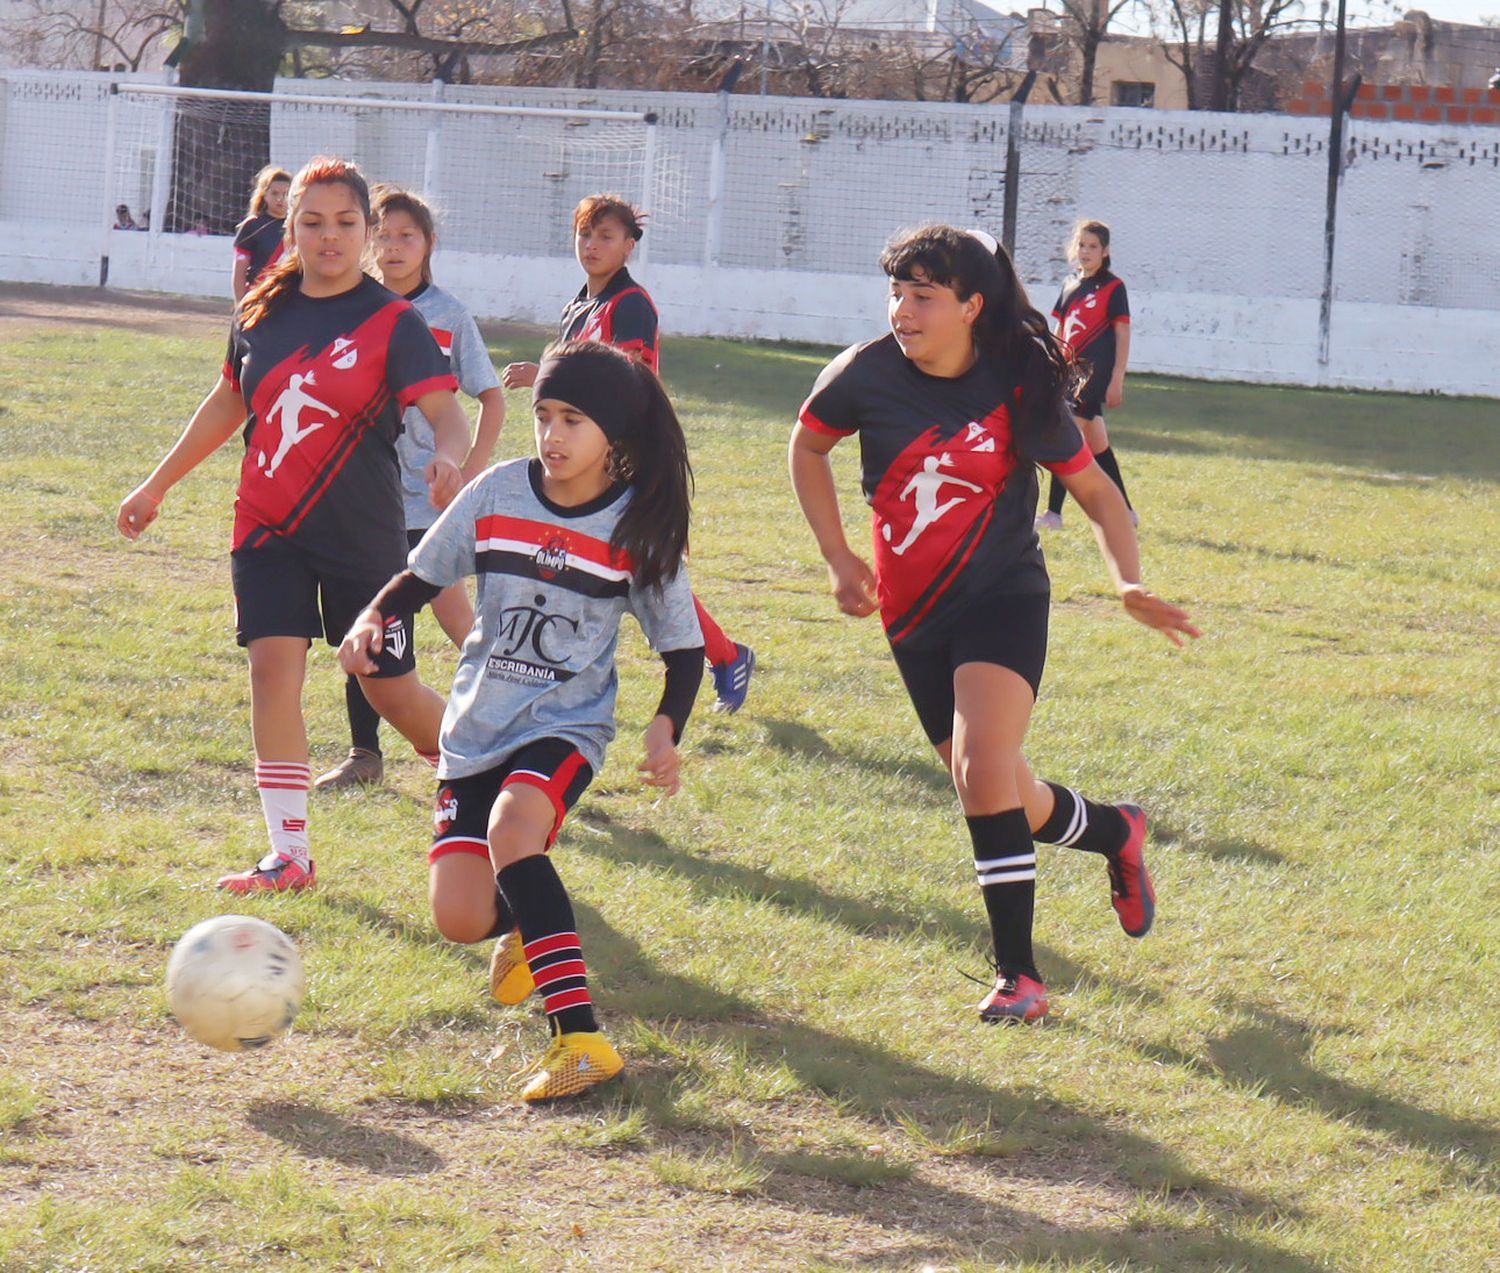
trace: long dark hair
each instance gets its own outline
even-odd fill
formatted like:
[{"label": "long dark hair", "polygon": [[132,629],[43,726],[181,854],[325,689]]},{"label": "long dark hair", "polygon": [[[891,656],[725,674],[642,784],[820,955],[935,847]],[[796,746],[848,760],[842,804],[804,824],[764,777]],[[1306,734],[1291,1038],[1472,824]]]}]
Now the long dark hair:
[{"label": "long dark hair", "polygon": [[338,184],[346,186],[354,196],[367,225],[371,219],[369,187],[363,175],[353,163],[345,160],[320,156],[309,161],[293,178],[284,230],[285,251],[280,259],[261,275],[239,303],[238,314],[241,330],[248,330],[269,315],[289,294],[300,286],[302,275],[301,261],[295,249],[295,227],[298,210],[307,190],[315,185]]},{"label": "long dark hair", "polygon": [[393,185],[383,184],[376,187],[372,194],[372,219],[377,227],[391,213],[404,212],[410,216],[424,237],[425,249],[420,268],[421,280],[429,285],[432,281],[431,260],[436,242],[435,218],[430,206],[418,195]]},{"label": "long dark hair", "polygon": [[1081,234],[1092,233],[1098,238],[1101,246],[1104,250],[1101,266],[1102,270],[1111,270],[1111,257],[1109,251],[1111,235],[1109,225],[1098,220],[1086,219],[1078,222],[1071,233],[1066,245],[1067,258],[1076,262]]},{"label": "long dark hair", "polygon": [[634,393],[620,393],[615,405],[622,408],[631,399],[630,417],[614,433],[607,461],[609,476],[632,487],[632,496],[613,532],[610,546],[631,559],[634,578],[639,586],[659,588],[677,575],[687,550],[694,483],[684,431],[657,373],[621,350],[597,341],[571,340],[550,345],[543,353],[543,363],[555,359],[579,359],[594,363],[599,379]]},{"label": "long dark hair", "polygon": [[1023,456],[1031,452],[1031,444],[1057,423],[1073,373],[1070,356],[1050,332],[1045,317],[1033,307],[1003,245],[993,250],[972,233],[939,223],[901,233],[888,244],[879,261],[888,277],[913,282],[918,270],[926,281],[952,288],[961,302],[979,293],[984,303],[971,331],[980,356],[992,359],[1003,377],[1015,386],[1012,414],[1016,450]]}]

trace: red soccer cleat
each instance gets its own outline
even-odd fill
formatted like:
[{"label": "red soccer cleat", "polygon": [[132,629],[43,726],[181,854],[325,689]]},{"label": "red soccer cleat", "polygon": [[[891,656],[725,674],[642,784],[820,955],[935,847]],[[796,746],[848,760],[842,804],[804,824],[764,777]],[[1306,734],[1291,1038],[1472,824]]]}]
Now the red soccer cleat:
[{"label": "red soccer cleat", "polygon": [[1116,806],[1126,821],[1128,833],[1125,845],[1106,858],[1111,886],[1111,903],[1126,934],[1136,939],[1145,936],[1153,926],[1155,909],[1155,892],[1144,858],[1144,844],[1146,836],[1146,821],[1143,811],[1135,805],[1121,804]]},{"label": "red soccer cleat", "polygon": [[310,860],[306,867],[293,860],[271,852],[250,870],[221,877],[216,886],[239,896],[261,891],[281,892],[300,891],[314,887],[316,883],[315,863]]},{"label": "red soccer cleat", "polygon": [[1046,987],[1042,982],[1026,974],[1011,975],[1002,971],[997,974],[994,988],[978,1005],[980,1020],[990,1024],[1007,1024],[1026,1023],[1038,1020],[1045,1016],[1049,1009]]}]

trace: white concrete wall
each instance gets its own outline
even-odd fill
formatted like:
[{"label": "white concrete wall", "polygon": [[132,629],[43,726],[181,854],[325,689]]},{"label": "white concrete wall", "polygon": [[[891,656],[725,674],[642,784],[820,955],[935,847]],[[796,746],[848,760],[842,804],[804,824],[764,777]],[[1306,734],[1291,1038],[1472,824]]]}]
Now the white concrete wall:
[{"label": "white concrete wall", "polygon": [[[1500,396],[1500,238],[1492,228],[1500,193],[1500,129],[1356,123],[1342,198],[1330,364],[1317,364],[1318,297],[1321,289],[1326,125],[1297,118],[1055,108],[1028,109],[1022,152],[1017,264],[1037,306],[1048,309],[1066,269],[1061,246],[1073,220],[1090,215],[1112,222],[1115,268],[1129,282],[1134,313],[1133,368],[1208,378]],[[449,89],[454,101],[659,110],[656,178],[649,190],[628,187],[644,173],[639,126],[570,128],[483,115],[444,121],[432,173],[442,217],[439,277],[483,316],[551,323],[576,284],[564,214],[593,185],[617,185],[652,211],[642,275],[661,307],[665,332],[842,343],[882,330],[884,289],[874,258],[894,228],[931,219],[1001,231],[1006,111],[930,104],[732,98],[725,136],[726,188],[712,254],[707,192],[712,151],[724,125],[718,100],[707,96],[558,90]],[[109,178],[103,172],[105,77],[32,77],[0,94],[0,279],[95,284],[102,252],[109,251],[111,286],[210,295],[227,291],[229,248],[224,238],[112,233],[98,227],[120,193],[141,188],[163,131],[139,96],[127,109]],[[290,166],[317,150],[344,149],[378,176],[410,180],[425,167],[432,115],[285,104],[272,111],[272,155]],[[282,82],[283,92],[420,97],[414,86],[326,83]]]}]

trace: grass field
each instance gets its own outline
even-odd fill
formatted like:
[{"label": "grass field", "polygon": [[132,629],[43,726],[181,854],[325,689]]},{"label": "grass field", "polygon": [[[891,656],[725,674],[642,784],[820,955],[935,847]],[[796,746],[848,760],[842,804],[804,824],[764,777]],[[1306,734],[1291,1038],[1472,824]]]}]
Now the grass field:
[{"label": "grass field", "polygon": [[[520,1108],[506,1080],[545,1035],[534,1009],[501,1010],[485,996],[486,950],[442,943],[425,910],[430,771],[391,741],[388,790],[314,799],[317,894],[243,904],[291,933],[309,966],[310,994],[296,1034],[267,1053],[228,1058],[191,1045],[167,1015],[161,977],[174,938],[227,905],[210,880],[259,856],[264,838],[251,778],[245,663],[232,638],[227,564],[233,445],[177,489],[140,545],[114,535],[114,507],[178,432],[223,356],[221,307],[8,288],[0,297],[0,1270],[966,1269],[1476,1271],[1500,1268],[1500,975],[1495,907],[1500,894],[1500,403],[1132,379],[1112,431],[1139,508],[1147,581],[1191,609],[1207,635],[1183,653],[1123,617],[1077,510],[1047,543],[1055,590],[1051,660],[1028,749],[1039,772],[1150,811],[1159,922],[1142,943],[1120,934],[1096,858],[1043,849],[1037,934],[1055,1011],[1045,1028],[1002,1031],[975,1022],[984,933],[963,821],[904,700],[876,624],[839,617],[783,474],[787,423],[828,351],[674,339],[665,360],[698,470],[693,581],[729,630],[762,653],[750,703],[739,716],[694,718],[681,797],[656,803],[632,773],[660,669],[632,629],[624,657],[621,738],[555,851],[575,898],[598,1001],[630,1067],[624,1080],[577,1107]],[[316,766],[343,752],[342,697],[330,650],[318,649],[306,693]],[[418,626],[424,672],[442,685],[454,659],[428,618]],[[852,534],[864,543],[851,446],[837,454]],[[495,329],[496,361],[535,352],[536,331]],[[528,450],[526,406],[516,396],[502,451]]]}]

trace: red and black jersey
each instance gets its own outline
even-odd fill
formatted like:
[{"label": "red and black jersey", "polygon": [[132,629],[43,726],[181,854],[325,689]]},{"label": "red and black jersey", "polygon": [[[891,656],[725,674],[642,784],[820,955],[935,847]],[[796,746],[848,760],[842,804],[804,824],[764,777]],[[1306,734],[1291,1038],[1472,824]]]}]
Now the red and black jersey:
[{"label": "red and black jersey", "polygon": [[396,441],[404,408],[434,389],[456,389],[455,380],[425,321],[411,304],[365,275],[356,287],[339,295],[313,298],[295,290],[249,331],[233,326],[223,375],[244,398],[249,414],[236,508],[234,548],[257,547],[276,536],[298,545],[318,567],[333,575],[375,575],[402,570],[407,548]]},{"label": "red and black jersey", "polygon": [[284,220],[263,213],[246,219],[237,229],[234,241],[235,257],[247,261],[246,286],[251,286],[262,272],[281,257],[284,246]]},{"label": "red and black jersey", "polygon": [[1051,314],[1059,324],[1058,335],[1080,360],[1089,364],[1089,380],[1106,380],[1112,375],[1116,356],[1115,322],[1130,322],[1130,311],[1124,282],[1106,269],[1101,269],[1092,275],[1074,278],[1064,285]]},{"label": "red and black jersey", "polygon": [[1033,524],[1037,497],[1036,463],[1063,475],[1085,469],[1092,456],[1067,411],[1022,455],[1011,426],[1012,383],[986,358],[959,378],[928,376],[907,359],[890,334],[846,350],[822,371],[798,418],[805,427],[834,436],[860,435],[863,492],[873,511],[874,551],[882,620],[892,646],[914,650],[941,643],[972,601],[991,594],[1047,592],[1051,585]]},{"label": "red and black jersey", "polygon": [[657,310],[649,295],[630,275],[627,269],[621,268],[597,296],[589,297],[586,284],[564,308],[559,325],[560,339],[596,340],[615,346],[637,358],[654,371],[659,371],[659,330]]}]

